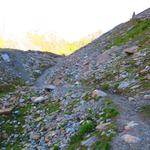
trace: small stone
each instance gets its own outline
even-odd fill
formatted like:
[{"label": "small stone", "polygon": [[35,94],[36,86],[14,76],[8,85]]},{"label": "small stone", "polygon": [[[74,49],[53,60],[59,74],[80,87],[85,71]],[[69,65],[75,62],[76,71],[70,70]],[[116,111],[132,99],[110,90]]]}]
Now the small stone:
[{"label": "small stone", "polygon": [[31,138],[35,140],[39,140],[40,138],[40,134],[38,133],[32,133]]},{"label": "small stone", "polygon": [[52,144],[50,140],[47,144],[47,145],[49,148]]},{"label": "small stone", "polygon": [[34,73],[41,74],[41,71],[39,70],[34,70]]},{"label": "small stone", "polygon": [[136,89],[140,87],[140,85],[135,85],[130,88],[131,89]]},{"label": "small stone", "polygon": [[20,113],[19,109],[18,111],[17,109],[14,113],[15,115],[19,115]]},{"label": "small stone", "polygon": [[107,129],[107,126],[111,123],[109,122],[101,124],[100,124],[97,126],[96,127],[97,130],[102,131]]},{"label": "small stone", "polygon": [[132,129],[133,128],[139,124],[137,123],[136,123],[133,121],[129,122],[125,127],[125,131],[126,129],[127,131]]},{"label": "small stone", "polygon": [[82,146],[91,147],[97,140],[98,139],[94,136],[92,137],[91,137],[81,143]]},{"label": "small stone", "polygon": [[75,85],[80,85],[80,83],[81,82],[77,81],[76,80]]},{"label": "small stone", "polygon": [[38,117],[34,120],[37,122],[41,121],[43,118],[42,117]]},{"label": "small stone", "polygon": [[56,135],[56,131],[50,131],[46,136],[47,138],[51,138]]},{"label": "small stone", "polygon": [[129,87],[130,83],[126,81],[123,81],[123,83],[122,81],[118,87],[118,89],[124,89]]},{"label": "small stone", "polygon": [[122,72],[120,75],[121,78],[125,78],[128,77],[128,72]]},{"label": "small stone", "polygon": [[150,95],[144,95],[144,99],[146,100],[150,100]]},{"label": "small stone", "polygon": [[127,134],[123,135],[121,138],[127,143],[138,143],[140,141],[140,137],[139,139],[138,137]]},{"label": "small stone", "polygon": [[45,96],[41,96],[39,97],[32,97],[31,99],[33,103],[39,103],[44,101],[48,99],[48,97],[47,96],[43,97]]},{"label": "small stone", "polygon": [[56,87],[53,85],[47,85],[44,89],[49,92],[53,91],[53,89],[54,91]]},{"label": "small stone", "polygon": [[45,136],[45,142],[48,143],[50,141],[49,136]]},{"label": "small stone", "polygon": [[106,93],[100,90],[94,90],[92,93],[92,97],[106,97],[108,95]]},{"label": "small stone", "polygon": [[0,109],[0,115],[9,115],[12,111],[14,108],[15,107],[11,107],[11,108]]},{"label": "small stone", "polygon": [[150,66],[146,66],[143,70],[140,71],[141,74],[144,74],[150,72]]},{"label": "small stone", "polygon": [[53,83],[54,85],[59,86],[61,84],[62,84],[63,81],[60,79],[55,79]]},{"label": "small stone", "polygon": [[76,94],[72,94],[71,97],[72,98],[76,98],[78,96]]},{"label": "small stone", "polygon": [[129,102],[135,101],[135,98],[131,97],[128,98]]},{"label": "small stone", "polygon": [[150,80],[150,74],[147,74],[145,77],[146,80]]},{"label": "small stone", "polygon": [[6,53],[2,54],[1,55],[1,56],[5,62],[10,62],[10,58],[8,54]]},{"label": "small stone", "polygon": [[66,129],[66,133],[70,134],[68,133],[74,133],[75,132],[74,128],[68,128]]},{"label": "small stone", "polygon": [[8,138],[8,134],[6,133],[2,133],[1,137],[2,135],[2,139],[3,137],[4,139]]},{"label": "small stone", "polygon": [[24,103],[26,101],[23,99],[19,99],[19,101],[20,103]]},{"label": "small stone", "polygon": [[137,52],[138,46],[135,46],[125,49],[124,50],[125,53],[129,54],[133,54]]}]

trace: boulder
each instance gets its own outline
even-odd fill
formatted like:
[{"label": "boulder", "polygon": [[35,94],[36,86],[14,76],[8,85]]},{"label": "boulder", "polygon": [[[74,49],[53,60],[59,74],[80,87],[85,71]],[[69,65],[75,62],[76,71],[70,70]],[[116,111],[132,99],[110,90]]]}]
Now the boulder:
[{"label": "boulder", "polygon": [[140,74],[145,74],[150,72],[150,66],[146,66],[143,70],[140,71]]},{"label": "boulder", "polygon": [[122,81],[118,87],[118,89],[124,89],[129,87],[130,83],[131,82],[126,81]]},{"label": "boulder", "polygon": [[130,83],[128,82],[123,82],[117,87],[120,89],[124,89],[128,87],[129,87]]},{"label": "boulder", "polygon": [[127,131],[132,129],[139,124],[134,122],[135,121],[130,121],[124,128],[126,129],[124,130],[128,130]]},{"label": "boulder", "polygon": [[6,53],[2,54],[1,55],[1,56],[5,62],[10,62],[10,58],[8,54]]},{"label": "boulder", "polygon": [[108,95],[106,93],[100,90],[94,90],[92,93],[92,97],[106,97]]},{"label": "boulder", "polygon": [[150,80],[150,74],[147,74],[145,77],[146,80]]},{"label": "boulder", "polygon": [[11,107],[11,108],[0,109],[0,115],[9,115],[12,111],[14,108],[15,107]]},{"label": "boulder", "polygon": [[125,134],[121,137],[124,142],[129,143],[138,143],[140,141],[140,137],[139,139],[138,137],[127,134]]},{"label": "boulder", "polygon": [[41,96],[37,97],[32,97],[31,99],[33,103],[40,103],[48,99],[48,97],[46,96]]},{"label": "boulder", "polygon": [[144,95],[144,99],[146,100],[150,100],[150,95]]},{"label": "boulder", "polygon": [[132,97],[130,97],[128,98],[129,102],[135,101],[136,99]]},{"label": "boulder", "polygon": [[138,46],[134,46],[129,48],[124,49],[124,52],[128,54],[133,54],[137,52]]},{"label": "boulder", "polygon": [[100,124],[96,126],[96,128],[98,131],[102,131],[106,130],[108,125],[110,125],[110,122],[105,123],[101,124]]}]

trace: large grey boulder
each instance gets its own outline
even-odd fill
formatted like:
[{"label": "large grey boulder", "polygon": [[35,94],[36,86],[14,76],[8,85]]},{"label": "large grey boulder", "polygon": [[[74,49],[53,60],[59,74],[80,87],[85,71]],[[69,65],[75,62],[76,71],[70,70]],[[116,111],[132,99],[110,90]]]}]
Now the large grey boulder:
[{"label": "large grey boulder", "polygon": [[10,62],[10,58],[8,54],[6,53],[2,53],[4,54],[1,54],[2,59],[6,62]]}]

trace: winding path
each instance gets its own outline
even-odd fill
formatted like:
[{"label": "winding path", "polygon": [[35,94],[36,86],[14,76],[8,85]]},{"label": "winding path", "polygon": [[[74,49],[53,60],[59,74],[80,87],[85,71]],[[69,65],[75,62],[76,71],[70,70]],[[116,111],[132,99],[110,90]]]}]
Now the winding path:
[{"label": "winding path", "polygon": [[119,130],[119,134],[114,139],[112,143],[112,150],[150,150],[150,126],[141,120],[136,110],[136,106],[128,101],[128,99],[124,97],[112,94],[108,95],[113,99],[114,103],[120,108],[120,114],[117,120],[117,122]]}]

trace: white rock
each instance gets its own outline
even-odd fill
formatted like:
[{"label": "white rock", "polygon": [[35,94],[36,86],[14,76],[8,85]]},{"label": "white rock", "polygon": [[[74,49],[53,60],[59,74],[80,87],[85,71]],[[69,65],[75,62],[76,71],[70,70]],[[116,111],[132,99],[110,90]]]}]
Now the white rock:
[{"label": "white rock", "polygon": [[134,101],[135,101],[135,98],[131,97],[128,98],[129,102]]},{"label": "white rock", "polygon": [[123,140],[127,143],[138,143],[140,141],[140,137],[139,139],[138,137],[127,134],[125,134],[121,137],[122,139]]},{"label": "white rock", "polygon": [[33,103],[39,103],[44,101],[48,99],[48,97],[47,96],[43,97],[45,96],[41,96],[39,97],[32,97],[31,99]]},{"label": "white rock", "polygon": [[130,88],[131,89],[136,89],[140,87],[140,85],[135,85]]},{"label": "white rock", "polygon": [[128,87],[129,87],[130,83],[126,81],[123,81],[123,83],[122,81],[118,87],[118,89],[124,89]]},{"label": "white rock", "polygon": [[9,62],[10,62],[10,58],[8,54],[6,53],[2,54],[1,53],[1,57],[2,57],[4,61]]},{"label": "white rock", "polygon": [[135,121],[131,121],[125,126],[125,130],[130,130],[139,124],[134,122]]},{"label": "white rock", "polygon": [[92,93],[92,97],[106,97],[108,95],[106,93],[100,90],[94,90]]},{"label": "white rock", "polygon": [[25,101],[25,99],[19,99],[20,104],[21,103],[24,103]]},{"label": "white rock", "polygon": [[110,123],[110,122],[106,123],[105,123],[97,125],[96,128],[97,130],[101,131],[105,130]]},{"label": "white rock", "polygon": [[146,100],[150,100],[150,95],[144,95],[144,99]]},{"label": "white rock", "polygon": [[146,66],[143,70],[140,71],[141,74],[145,74],[144,73],[150,72],[150,66]]}]

